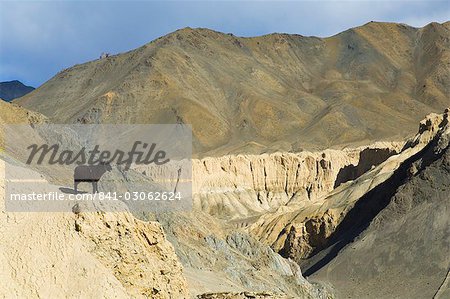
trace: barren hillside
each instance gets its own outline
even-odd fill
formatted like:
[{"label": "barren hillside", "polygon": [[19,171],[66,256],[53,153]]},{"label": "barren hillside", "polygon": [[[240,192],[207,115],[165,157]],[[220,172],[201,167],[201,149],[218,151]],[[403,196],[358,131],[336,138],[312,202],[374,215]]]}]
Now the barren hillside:
[{"label": "barren hillside", "polygon": [[[314,259],[306,273],[323,282],[327,281],[333,284],[342,298],[376,297],[381,298],[450,298],[450,222],[449,218],[450,206],[450,139],[449,113],[447,113],[438,133],[425,148],[402,164],[395,172],[392,177],[378,187],[376,192],[369,192],[359,200],[360,204],[353,213],[353,217],[347,217],[334,237],[331,237],[330,247]],[[380,213],[373,217],[373,210]],[[358,213],[364,217],[355,217]]]},{"label": "barren hillside", "polygon": [[[193,210],[179,212],[153,213],[130,209],[123,212],[87,212],[82,205],[73,204],[67,213],[24,213],[0,212],[0,234],[4,242],[0,244],[0,275],[6,283],[0,294],[35,297],[57,294],[62,297],[79,296],[177,298],[327,298],[334,296],[356,298],[414,298],[445,297],[448,291],[450,262],[448,258],[450,237],[448,229],[449,188],[450,22],[415,28],[401,24],[371,22],[327,38],[282,34],[243,38],[206,29],[181,29],[132,51],[74,66],[61,72],[36,90],[12,103],[0,102],[0,125],[12,123],[185,123],[193,126],[195,156],[191,164]],[[0,152],[0,171],[7,167],[18,180],[28,176],[44,180],[43,187],[56,191],[72,182],[72,169],[56,170],[43,168],[39,174],[15,161],[22,146],[19,142]],[[128,172],[152,182],[151,165],[133,165]],[[125,189],[134,191],[133,175],[119,177],[113,170],[109,178]],[[0,177],[0,206],[8,200],[3,195],[6,178]],[[160,168],[169,177],[184,169]],[[100,192],[110,188],[100,181]]]},{"label": "barren hillside", "polygon": [[259,153],[269,151],[297,151],[301,149],[327,148],[349,144],[366,144],[375,140],[397,138],[414,133],[415,124],[428,113],[441,110],[449,104],[450,23],[432,23],[422,28],[415,28],[401,24],[371,22],[328,38],[307,37],[299,35],[273,34],[251,38],[243,38],[206,29],[181,29],[132,51],[72,67],[61,72],[38,89],[15,102],[47,116],[54,122],[111,123],[187,123],[193,125],[195,152],[202,156],[229,153]]}]

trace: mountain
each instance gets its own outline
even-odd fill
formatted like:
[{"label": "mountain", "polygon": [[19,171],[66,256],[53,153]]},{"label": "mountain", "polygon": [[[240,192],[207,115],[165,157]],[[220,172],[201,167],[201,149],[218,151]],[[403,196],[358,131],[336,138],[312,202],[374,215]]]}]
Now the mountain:
[{"label": "mountain", "polygon": [[[332,249],[317,262],[314,271],[310,271],[313,278],[333,284],[343,298],[358,298],[370,296],[380,298],[449,298],[450,294],[450,221],[449,217],[450,203],[450,138],[449,111],[448,109],[438,133],[424,149],[403,163],[396,171],[395,175],[379,187],[377,193],[367,194],[364,202],[385,202],[385,207],[370,221],[370,217],[365,217],[362,223],[367,223],[365,230],[351,241],[338,253]],[[352,235],[352,229],[349,229],[334,240],[333,246]],[[373,205],[366,205],[358,210],[368,216]],[[358,222],[351,220],[351,227],[358,228]],[[344,281],[342,277],[349,278]]]},{"label": "mountain", "polygon": [[366,144],[381,139],[400,139],[412,133],[416,123],[430,112],[443,110],[449,103],[450,83],[450,23],[432,23],[422,28],[416,28],[401,24],[371,22],[359,27],[350,29],[331,37],[321,38],[289,34],[272,34],[249,38],[243,38],[206,29],[181,29],[158,39],[135,50],[75,66],[62,71],[35,91],[17,100],[18,104],[41,113],[58,123],[187,123],[193,125],[194,151],[198,157],[234,153],[255,153],[338,147]]},{"label": "mountain", "polygon": [[6,101],[10,101],[17,98],[21,97],[29,93],[35,89],[34,87],[24,85],[24,84],[19,81],[15,80],[14,81],[0,82],[0,98]]},{"label": "mountain", "polygon": [[[0,287],[0,297],[36,298],[42,296],[97,298],[188,298],[188,292],[182,268],[172,246],[166,239],[160,225],[154,222],[143,222],[135,219],[130,213],[119,208],[115,213],[92,213],[84,210],[84,205],[80,204],[75,213],[0,212],[0,218],[2,241],[0,245],[1,254],[0,259],[2,266],[0,272],[4,280]],[[30,177],[43,180],[41,174],[17,165],[9,159],[6,163],[3,152],[0,158],[0,169],[3,174],[7,168],[9,177],[19,178]],[[42,278],[34,282],[18,278],[26,276],[26,273],[42,274]],[[45,182],[40,186],[54,192],[59,191],[58,187]],[[4,206],[6,199],[3,191],[0,197],[0,205]],[[4,191],[5,181],[3,175],[0,179],[0,188]],[[34,188],[35,193],[40,191]],[[18,275],[8,275],[14,273]]]},{"label": "mountain", "polygon": [[[293,259],[301,265],[302,273],[312,281],[333,285],[337,298],[448,298],[449,248],[450,240],[448,211],[450,207],[450,145],[450,108],[443,115],[431,114],[420,124],[419,133],[407,142],[400,152],[391,156],[379,165],[375,165],[358,177],[340,185],[318,200],[289,203],[273,211],[263,214],[250,227],[251,234],[287,258]],[[333,165],[338,161],[332,160],[326,164]]]},{"label": "mountain", "polygon": [[[0,123],[188,123],[193,125],[195,157],[192,161],[192,211],[166,213],[147,213],[131,208],[119,213],[83,212],[82,205],[72,206],[72,212],[43,214],[0,212],[0,224],[6,228],[2,275],[8,278],[0,293],[44,296],[55,291],[63,297],[74,294],[110,298],[115,296],[177,298],[235,298],[416,298],[447,297],[449,276],[448,243],[450,110],[436,115],[449,105],[450,22],[415,28],[400,24],[372,22],[327,38],[282,34],[243,38],[204,29],[182,29],[129,52],[78,65],[63,71],[33,92],[11,103],[0,103]],[[29,178],[40,182],[51,191],[66,189],[73,183],[73,169],[42,168],[38,174],[20,162],[20,143],[10,145],[0,152],[0,168],[8,167],[14,179]],[[136,164],[127,173],[111,172],[110,181],[126,182],[128,190],[133,190],[134,174],[153,180],[151,168]],[[68,132],[54,132],[59,140],[71,140]],[[18,278],[37,273],[43,278],[31,281]],[[174,168],[160,168],[169,177],[175,177]],[[6,189],[6,180],[0,177],[0,188]],[[31,250],[42,253],[37,261]],[[24,238],[14,237],[23,230]]]},{"label": "mountain", "polygon": [[18,124],[39,123],[43,123],[48,121],[46,117],[36,112],[30,111],[19,106],[14,103],[8,103],[0,100],[0,125],[11,124]]},{"label": "mountain", "polygon": [[[126,207],[126,203],[121,201],[112,207],[98,210],[96,203],[81,201],[68,203],[69,210],[65,213],[12,211],[7,208],[10,199],[4,191],[0,195],[0,204],[7,210],[0,213],[0,227],[4,228],[2,235],[0,262],[5,266],[0,269],[0,273],[7,281],[0,286],[0,297],[10,297],[12,293],[25,298],[55,294],[60,297],[149,298],[269,298],[277,299],[298,298],[324,299],[333,298],[327,290],[304,279],[297,264],[283,257],[245,232],[228,230],[226,222],[198,210],[190,212],[163,213],[142,218],[143,213]],[[65,194],[73,185],[73,169],[41,168],[38,173],[21,160],[18,153],[35,136],[18,129],[13,134],[21,137],[18,142],[5,144],[4,130],[1,131],[0,162],[0,190],[8,190],[8,183],[12,181],[39,181],[38,185],[24,183],[15,191],[22,195],[31,192]],[[48,119],[36,112],[29,111],[12,103],[0,102],[0,124],[26,124],[29,131],[38,124],[48,123]],[[41,273],[44,277],[34,282],[22,279],[28,273]],[[56,130],[54,138],[65,141],[71,136],[70,132]],[[111,181],[121,180],[122,174],[115,172]],[[126,178],[132,184],[137,182],[131,178]],[[134,190],[135,185],[130,185],[128,190]],[[34,257],[33,253],[39,253],[39,258]],[[157,221],[148,221],[151,216]],[[101,183],[101,191],[106,190]]]},{"label": "mountain", "polygon": [[[0,222],[5,229],[3,249],[4,271],[7,282],[0,290],[4,296],[14,293],[23,295],[57,293],[64,297],[75,293],[90,296],[111,298],[118,294],[122,297],[183,298],[207,298],[335,298],[384,298],[388,297],[415,298],[448,297],[448,235],[450,108],[443,115],[431,114],[420,122],[418,134],[400,144],[383,142],[361,148],[296,154],[284,153],[211,157],[193,161],[193,185],[194,207],[193,211],[155,214],[142,218],[142,213],[131,213],[119,203],[118,212],[93,211],[89,209],[90,202],[82,202],[72,207],[73,213],[44,213],[8,212],[0,213]],[[61,190],[61,186],[47,181],[53,168],[36,173],[9,154],[14,148],[1,152],[0,169],[6,168],[10,180],[27,178],[40,181],[41,192]],[[9,103],[2,103],[0,119],[5,122],[33,123],[46,122],[46,118]],[[45,273],[43,279],[33,282],[17,278],[24,273]],[[61,172],[61,177],[72,179],[70,172]],[[0,188],[6,188],[4,178],[0,178]],[[24,191],[32,191],[29,184],[23,184]],[[16,238],[19,231],[26,232],[22,238]],[[35,259],[35,251],[41,253],[39,260]],[[0,194],[0,204],[4,204],[5,198]],[[17,250],[23,254],[17,259]],[[68,264],[73,271],[66,272]]]}]

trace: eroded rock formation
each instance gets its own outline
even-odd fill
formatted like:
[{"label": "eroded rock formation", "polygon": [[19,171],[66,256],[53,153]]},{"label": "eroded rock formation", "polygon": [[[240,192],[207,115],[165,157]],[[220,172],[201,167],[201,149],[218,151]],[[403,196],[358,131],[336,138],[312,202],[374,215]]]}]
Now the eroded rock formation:
[{"label": "eroded rock formation", "polygon": [[[367,147],[339,150],[327,150],[322,152],[280,153],[257,155],[247,155],[227,156],[197,160],[193,160],[193,180],[194,208],[220,217],[243,218],[274,210],[285,205],[316,202],[335,188],[337,181],[341,183],[358,177],[372,166],[376,166],[398,151],[402,146],[403,142],[385,142],[372,145]],[[347,169],[352,167],[356,170],[349,175],[342,174]]]},{"label": "eroded rock formation", "polygon": [[[449,118],[448,110],[440,118],[430,117],[423,123],[428,123],[426,131],[421,129],[421,133],[432,132],[432,123],[439,125],[434,127],[436,135],[423,149],[402,164],[396,174],[382,184],[380,190],[392,190],[381,197],[376,193],[368,195],[366,202],[385,200],[385,206],[377,215],[363,219],[363,223],[353,221],[352,228],[358,228],[362,223],[364,230],[355,237],[355,232],[345,229],[338,234],[333,242],[333,247],[313,258],[306,272],[316,279],[333,284],[342,298],[359,298],[363,297],[380,298],[434,298],[438,299],[449,298],[450,244],[450,127],[448,123]],[[408,170],[412,167],[416,170],[412,173]]]},{"label": "eroded rock formation", "polygon": [[[307,206],[293,205],[280,208],[274,212],[263,215],[248,229],[255,235],[285,256],[299,261],[310,256],[328,245],[329,240],[338,228],[351,230],[354,223],[358,223],[376,215],[386,204],[385,199],[390,197],[395,190],[392,186],[388,189],[386,181],[391,183],[401,178],[404,172],[411,176],[418,172],[427,163],[422,159],[412,162],[408,161],[427,147],[438,137],[441,143],[447,138],[445,133],[448,128],[448,108],[443,115],[431,114],[420,124],[419,133],[407,143],[400,153],[391,157],[378,166],[373,168],[352,182],[345,183],[333,190],[319,201],[314,202]],[[368,197],[375,193],[380,199],[369,201]],[[342,220],[346,220],[345,229],[341,225]]]},{"label": "eroded rock formation", "polygon": [[[122,207],[121,212],[112,213],[92,212],[83,213],[81,208],[75,208],[76,213],[22,212],[5,212],[5,177],[0,177],[0,240],[0,293],[0,297],[8,298],[71,297],[96,298],[188,298],[188,290],[181,266],[171,244],[167,241],[159,223],[143,222],[136,219]],[[32,179],[43,180],[42,176],[28,169],[13,165],[8,165],[8,176],[26,177]],[[45,183],[42,190],[31,190],[37,192],[57,191],[58,187]],[[0,158],[0,173],[4,174],[5,162]]]}]

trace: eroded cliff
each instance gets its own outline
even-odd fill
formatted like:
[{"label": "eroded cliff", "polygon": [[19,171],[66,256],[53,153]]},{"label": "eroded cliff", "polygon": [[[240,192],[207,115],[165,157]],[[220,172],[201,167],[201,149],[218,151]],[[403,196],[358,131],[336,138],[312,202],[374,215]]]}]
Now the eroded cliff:
[{"label": "eroded cliff", "polygon": [[[188,298],[188,292],[186,282],[182,272],[182,268],[172,246],[166,239],[160,225],[155,222],[143,222],[135,219],[130,213],[125,211],[123,205],[116,213],[92,212],[83,212],[83,208],[78,206],[73,210],[77,213],[25,212],[5,212],[5,162],[0,158],[0,208],[0,281],[0,297],[9,298],[40,298],[45,297],[76,298]],[[13,164],[8,166],[8,179],[25,177],[43,182],[43,176],[31,170]],[[58,187],[47,183],[42,183],[42,189],[24,190],[38,192],[58,191]]]},{"label": "eroded cliff", "polygon": [[389,157],[397,153],[403,147],[403,142],[380,142],[370,146],[340,150],[327,150],[320,152],[280,153],[257,155],[243,155],[218,157],[199,160],[193,160],[193,182],[194,208],[220,217],[235,218],[243,218],[258,215],[265,212],[272,211],[282,206],[301,204],[307,205],[318,201],[334,189],[336,185],[358,177],[373,166],[380,164]]},{"label": "eroded cliff", "polygon": [[[420,123],[419,131],[417,135],[409,140],[398,154],[392,156],[378,166],[374,167],[353,181],[342,184],[330,192],[319,201],[306,205],[294,205],[281,207],[274,212],[264,214],[254,223],[250,226],[249,231],[263,241],[271,245],[275,250],[280,252],[283,256],[292,258],[299,262],[303,259],[309,257],[325,247],[338,229],[342,231],[351,230],[355,223],[362,223],[375,216],[379,211],[383,209],[399,181],[413,175],[421,168],[422,160],[411,162],[413,159],[438,139],[443,141],[448,127],[449,110],[447,109],[443,115],[434,114],[430,115]],[[379,199],[372,199],[374,196]]]}]

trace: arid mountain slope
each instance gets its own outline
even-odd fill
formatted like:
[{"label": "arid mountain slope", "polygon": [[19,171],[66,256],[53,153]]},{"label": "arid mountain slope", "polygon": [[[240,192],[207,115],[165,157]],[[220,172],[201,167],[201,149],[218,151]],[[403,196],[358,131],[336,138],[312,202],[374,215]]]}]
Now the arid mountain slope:
[{"label": "arid mountain slope", "polygon": [[[368,217],[353,221],[335,241],[325,255],[321,255],[309,272],[313,273],[313,278],[333,283],[342,298],[450,298],[450,225],[449,221],[450,201],[450,135],[449,114],[447,113],[439,133],[424,149],[404,163],[390,180],[383,184],[381,192],[367,195],[365,206],[361,206],[359,211],[367,216],[369,215],[367,202],[379,200],[387,205],[373,220]],[[352,229],[356,229],[367,222],[367,228],[339,252],[332,246],[340,248],[339,242],[344,242],[353,235]]]},{"label": "arid mountain slope", "polygon": [[[313,201],[298,201],[293,204],[281,206],[274,211],[261,215],[257,221],[249,227],[251,233],[283,255],[302,263],[304,259],[312,256],[326,247],[332,242],[331,238],[335,237],[337,230],[344,231],[353,229],[353,225],[347,225],[344,230],[340,222],[350,222],[365,221],[376,215],[386,204],[395,188],[390,185],[397,181],[396,177],[404,175],[407,163],[427,147],[429,143],[447,124],[448,114],[430,114],[426,119],[422,121],[417,135],[405,144],[404,148],[397,154],[391,156],[379,165],[372,166],[360,176],[346,182]],[[336,161],[331,160],[329,165],[335,165]],[[336,180],[336,176],[328,178]],[[307,269],[303,263],[303,269]]]},{"label": "arid mountain slope", "polygon": [[332,294],[321,286],[316,284],[312,284],[303,278],[300,268],[295,262],[282,257],[267,245],[260,242],[242,230],[234,228],[229,222],[218,219],[200,211],[194,211],[189,213],[157,214],[156,219],[162,226],[167,235],[167,239],[172,243],[183,266],[191,295],[206,293],[235,292],[269,292],[280,295],[281,298],[335,298]]},{"label": "arid mountain slope", "polygon": [[[2,144],[0,154],[0,232],[0,277],[4,283],[0,285],[0,298],[20,297],[33,298],[54,296],[65,297],[138,298],[171,298],[178,299],[193,298],[198,295],[202,298],[305,298],[317,299],[333,298],[332,294],[319,285],[312,284],[303,278],[299,266],[242,231],[229,230],[225,222],[199,211],[188,213],[163,214],[153,218],[158,222],[136,219],[125,207],[125,202],[115,202],[104,211],[93,212],[92,206],[105,207],[98,201],[64,202],[70,212],[15,212],[5,211],[9,201],[6,195],[7,183],[16,180],[24,180],[29,182],[20,185],[15,193],[44,193],[61,191],[67,197],[67,189],[61,182],[72,177],[65,169],[57,172],[58,180],[47,181],[49,169],[40,169],[41,174],[29,168],[11,155],[11,147],[4,151]],[[47,120],[36,113],[29,112],[10,103],[0,103],[0,125],[7,123],[35,124]],[[220,294],[202,294],[211,292],[227,292]],[[24,139],[30,138],[18,130]],[[30,207],[26,202],[21,207]]]},{"label": "arid mountain slope", "polygon": [[181,29],[135,50],[73,67],[61,72],[38,89],[18,100],[19,104],[48,116],[53,122],[112,123],[187,123],[193,125],[195,152],[200,156],[234,153],[259,153],[269,151],[298,151],[303,148],[326,148],[351,144],[366,144],[376,140],[397,138],[411,133],[417,122],[432,111],[440,111],[449,104],[450,23],[432,23],[422,28],[415,28],[400,24],[372,22],[327,38],[305,37],[300,35],[274,34],[251,38],[242,38],[205,29]]},{"label": "arid mountain slope", "polygon": [[46,117],[40,114],[23,108],[13,103],[7,103],[3,101],[0,101],[0,125],[11,124],[18,124],[39,123],[43,123],[49,121]]},{"label": "arid mountain slope", "polygon": [[[44,297],[79,298],[188,298],[187,284],[182,272],[182,268],[171,244],[167,241],[160,225],[154,222],[143,222],[135,219],[129,212],[125,212],[119,205],[116,213],[85,212],[82,206],[78,206],[73,213],[5,212],[5,167],[11,159],[2,155],[0,159],[0,237],[2,241],[0,245],[0,298],[40,298]],[[8,179],[19,179],[26,177],[42,180],[44,176],[29,169],[13,164],[8,164]],[[58,186],[43,183],[40,189],[33,189],[34,192],[58,191]],[[22,192],[30,191],[28,185],[24,184]]]}]

